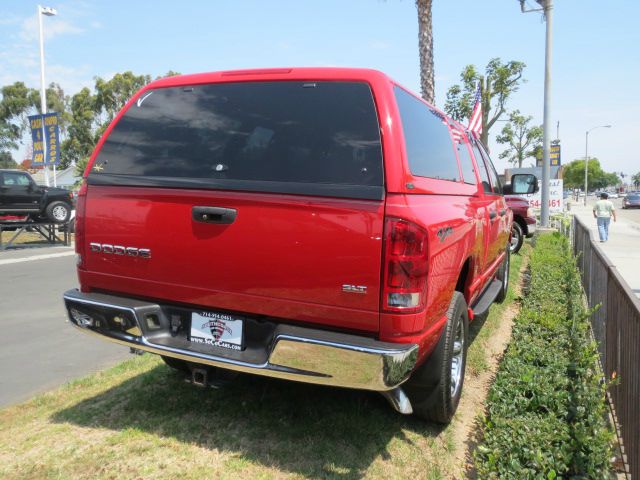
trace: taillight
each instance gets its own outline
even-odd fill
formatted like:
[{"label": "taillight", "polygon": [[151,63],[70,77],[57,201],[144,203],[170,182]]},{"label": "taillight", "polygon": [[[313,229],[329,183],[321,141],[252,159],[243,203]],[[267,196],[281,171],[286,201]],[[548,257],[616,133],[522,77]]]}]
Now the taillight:
[{"label": "taillight", "polygon": [[419,226],[406,220],[395,218],[388,218],[385,222],[384,245],[384,272],[382,294],[382,310],[389,312],[415,313],[425,307],[426,300],[426,288],[428,264],[427,249],[427,232]]},{"label": "taillight", "polygon": [[76,253],[78,254],[77,263],[78,268],[84,268],[85,250],[85,235],[84,228],[85,206],[86,199],[88,188],[86,180],[83,180],[80,189],[79,188],[76,204],[75,227],[75,245]]}]

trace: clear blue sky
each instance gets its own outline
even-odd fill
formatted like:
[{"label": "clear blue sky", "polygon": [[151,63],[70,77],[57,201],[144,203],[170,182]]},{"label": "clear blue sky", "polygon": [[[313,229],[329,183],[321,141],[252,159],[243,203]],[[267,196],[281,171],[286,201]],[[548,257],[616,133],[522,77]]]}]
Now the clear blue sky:
[{"label": "clear blue sky", "polygon": [[[59,82],[69,95],[92,83],[95,76],[106,78],[125,70],[157,76],[169,70],[187,73],[242,68],[284,66],[354,66],[380,69],[415,91],[419,91],[416,8],[413,0],[237,0],[127,1],[54,0],[48,5],[58,9],[58,17],[45,17],[47,81]],[[606,171],[640,172],[637,136],[640,132],[640,105],[636,84],[640,75],[640,29],[636,26],[640,13],[638,0],[555,0],[552,106],[553,125],[559,120],[564,164],[584,155],[585,131],[595,125],[612,124],[613,128],[591,132],[589,155],[598,157]],[[460,70],[469,63],[482,68],[492,57],[526,62],[525,83],[507,105],[542,122],[545,26],[539,13],[521,14],[518,0],[434,0],[433,14],[437,105],[443,107],[446,90],[459,80]],[[0,18],[0,86],[19,80],[39,88],[39,70],[36,4],[23,0],[3,0]],[[502,148],[491,140],[492,155],[499,171],[507,165],[497,157]],[[503,124],[496,124],[489,134],[494,139]]]}]

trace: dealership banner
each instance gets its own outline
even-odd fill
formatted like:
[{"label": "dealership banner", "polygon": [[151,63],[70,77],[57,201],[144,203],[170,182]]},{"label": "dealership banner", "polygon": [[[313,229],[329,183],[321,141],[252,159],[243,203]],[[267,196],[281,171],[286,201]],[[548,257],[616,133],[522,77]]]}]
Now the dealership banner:
[{"label": "dealership banner", "polygon": [[58,165],[60,160],[60,149],[59,118],[58,113],[53,112],[45,115],[36,115],[28,117],[33,141],[33,153],[32,166],[53,165]]}]

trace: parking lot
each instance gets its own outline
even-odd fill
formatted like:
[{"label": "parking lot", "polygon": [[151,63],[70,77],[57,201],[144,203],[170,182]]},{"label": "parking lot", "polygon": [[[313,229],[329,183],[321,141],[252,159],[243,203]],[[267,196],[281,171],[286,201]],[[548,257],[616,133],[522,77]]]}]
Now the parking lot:
[{"label": "parking lot", "polygon": [[77,286],[73,246],[16,249],[0,253],[0,274],[2,281],[0,316],[0,327],[2,331],[0,338],[0,407],[25,400],[37,393],[45,391],[90,372],[98,370],[128,356],[128,349],[84,335],[73,329],[66,320],[62,297],[64,290]]}]

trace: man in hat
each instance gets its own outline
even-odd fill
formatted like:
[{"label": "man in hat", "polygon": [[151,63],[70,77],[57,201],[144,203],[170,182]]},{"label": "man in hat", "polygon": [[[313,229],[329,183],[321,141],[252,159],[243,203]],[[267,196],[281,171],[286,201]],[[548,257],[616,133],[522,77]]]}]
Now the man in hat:
[{"label": "man in hat", "polygon": [[611,218],[612,216],[615,223],[616,219],[616,212],[613,203],[608,198],[608,194],[604,191],[600,196],[600,200],[597,201],[593,209],[593,214],[597,221],[600,242],[606,242],[608,239],[608,231]]}]

